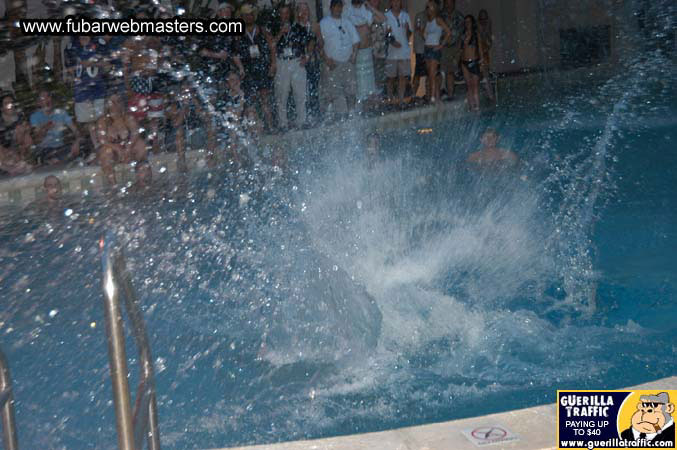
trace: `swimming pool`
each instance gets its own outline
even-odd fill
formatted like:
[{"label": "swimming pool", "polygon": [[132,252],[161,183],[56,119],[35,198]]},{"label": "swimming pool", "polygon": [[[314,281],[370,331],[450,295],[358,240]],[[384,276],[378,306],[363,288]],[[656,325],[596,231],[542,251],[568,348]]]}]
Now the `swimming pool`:
[{"label": "swimming pool", "polygon": [[[366,129],[349,136],[328,136],[325,147],[295,149],[286,174],[260,166],[236,174],[224,168],[165,186],[144,200],[128,194],[105,202],[103,198],[74,199],[58,211],[3,216],[0,279],[0,340],[12,365],[20,444],[26,448],[114,448],[116,440],[103,317],[98,240],[104,231],[114,228],[127,243],[126,254],[144,310],[155,360],[162,445],[167,448],[201,448],[346,434],[450,419],[552,402],[556,388],[612,388],[675,374],[676,357],[677,239],[677,160],[673,157],[677,135],[674,84],[649,78],[637,89],[627,89],[627,76],[571,91],[548,90],[501,105],[495,112],[432,125],[433,133],[421,134],[411,129],[382,139],[383,158],[369,169],[361,145]],[[503,146],[516,150],[523,162],[518,172],[476,172],[462,163],[488,125],[500,130]]]}]

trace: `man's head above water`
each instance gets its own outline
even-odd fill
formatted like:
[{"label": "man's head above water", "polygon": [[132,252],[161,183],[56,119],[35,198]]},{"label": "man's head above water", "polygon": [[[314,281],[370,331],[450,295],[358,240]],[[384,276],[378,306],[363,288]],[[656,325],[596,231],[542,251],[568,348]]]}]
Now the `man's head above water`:
[{"label": "man's head above water", "polygon": [[43,186],[45,190],[47,199],[50,202],[56,202],[60,200],[62,195],[62,186],[60,181],[57,177],[53,175],[49,175],[44,179]]},{"label": "man's head above water", "polygon": [[498,132],[494,128],[489,128],[482,134],[481,141],[484,147],[491,148],[495,147],[498,144],[499,136]]}]

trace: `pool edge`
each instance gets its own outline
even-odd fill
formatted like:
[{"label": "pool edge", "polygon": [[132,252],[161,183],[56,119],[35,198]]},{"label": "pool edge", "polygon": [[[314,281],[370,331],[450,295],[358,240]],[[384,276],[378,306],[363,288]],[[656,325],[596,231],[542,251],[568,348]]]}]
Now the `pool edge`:
[{"label": "pool edge", "polygon": [[[460,431],[479,427],[501,425],[517,435],[519,440],[504,442],[499,445],[489,445],[488,448],[535,450],[556,448],[556,414],[555,403],[481,416],[410,427],[399,428],[391,430],[311,440],[228,448],[228,450],[355,450],[367,449],[374,450],[382,449],[387,450],[468,450],[479,448],[465,437]],[[627,389],[659,389],[664,390],[677,389],[677,375],[626,388]],[[212,450],[227,450],[224,448]]]},{"label": "pool edge", "polygon": [[[379,115],[365,118],[360,117],[341,123],[336,123],[306,130],[291,131],[282,135],[269,135],[262,138],[261,143],[265,145],[282,146],[291,150],[311,143],[321,148],[326,144],[327,134],[338,133],[346,133],[357,129],[384,132],[392,130],[399,130],[437,123],[451,117],[461,117],[469,114],[465,109],[463,96],[458,96],[453,102],[424,106],[402,111],[393,111]],[[42,168],[30,174],[0,179],[0,208],[22,208],[44,197],[43,179],[48,175],[56,175],[61,179],[65,195],[81,195],[86,191],[100,191],[103,185],[103,178],[99,167],[85,165],[56,169]],[[540,85],[545,81],[570,83],[576,80],[604,79],[615,73],[611,65],[600,65],[593,68],[587,67],[551,73],[532,72],[499,78],[500,92],[510,92],[517,86],[527,87]],[[154,172],[154,178],[161,179],[177,173],[177,158],[175,153],[161,153],[148,156]],[[206,149],[186,151],[186,158],[189,172],[200,172],[206,169]],[[130,184],[135,179],[131,165],[118,164],[115,169],[120,185]]]}]

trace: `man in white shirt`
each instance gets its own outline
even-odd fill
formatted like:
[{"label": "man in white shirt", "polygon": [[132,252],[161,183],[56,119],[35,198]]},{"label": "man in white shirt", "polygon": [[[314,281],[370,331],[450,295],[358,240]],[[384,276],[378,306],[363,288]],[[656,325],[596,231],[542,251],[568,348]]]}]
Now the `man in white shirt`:
[{"label": "man in white shirt", "polygon": [[395,103],[400,104],[403,102],[407,79],[411,74],[410,52],[409,39],[411,32],[411,25],[410,18],[407,12],[402,10],[402,0],[390,0],[391,9],[385,14],[387,34],[387,43],[388,43],[386,60],[387,94],[390,100],[393,96],[393,88],[396,77],[398,81],[398,98]]},{"label": "man in white shirt", "polygon": [[370,4],[364,0],[350,0],[345,4],[342,16],[353,24],[360,38],[356,60],[357,96],[359,102],[365,101],[376,94],[377,90],[375,80],[372,46],[370,37],[371,31],[371,26],[373,22],[383,23],[385,19],[384,15]]},{"label": "man in white shirt", "polygon": [[335,114],[345,114],[354,107],[356,91],[355,63],[360,37],[351,22],[342,16],[343,8],[343,0],[331,0],[330,7],[331,14],[323,18],[319,25],[324,43],[323,50],[323,57],[325,62],[324,85],[323,95],[327,98],[322,107],[326,109],[330,103],[333,104]]}]

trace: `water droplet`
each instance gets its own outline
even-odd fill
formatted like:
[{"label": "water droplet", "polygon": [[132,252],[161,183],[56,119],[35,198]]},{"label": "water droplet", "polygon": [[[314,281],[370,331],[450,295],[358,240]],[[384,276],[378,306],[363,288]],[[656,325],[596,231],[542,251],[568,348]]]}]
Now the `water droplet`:
[{"label": "water droplet", "polygon": [[166,370],[166,359],[161,357],[157,357],[155,363],[156,373],[160,373]]}]

